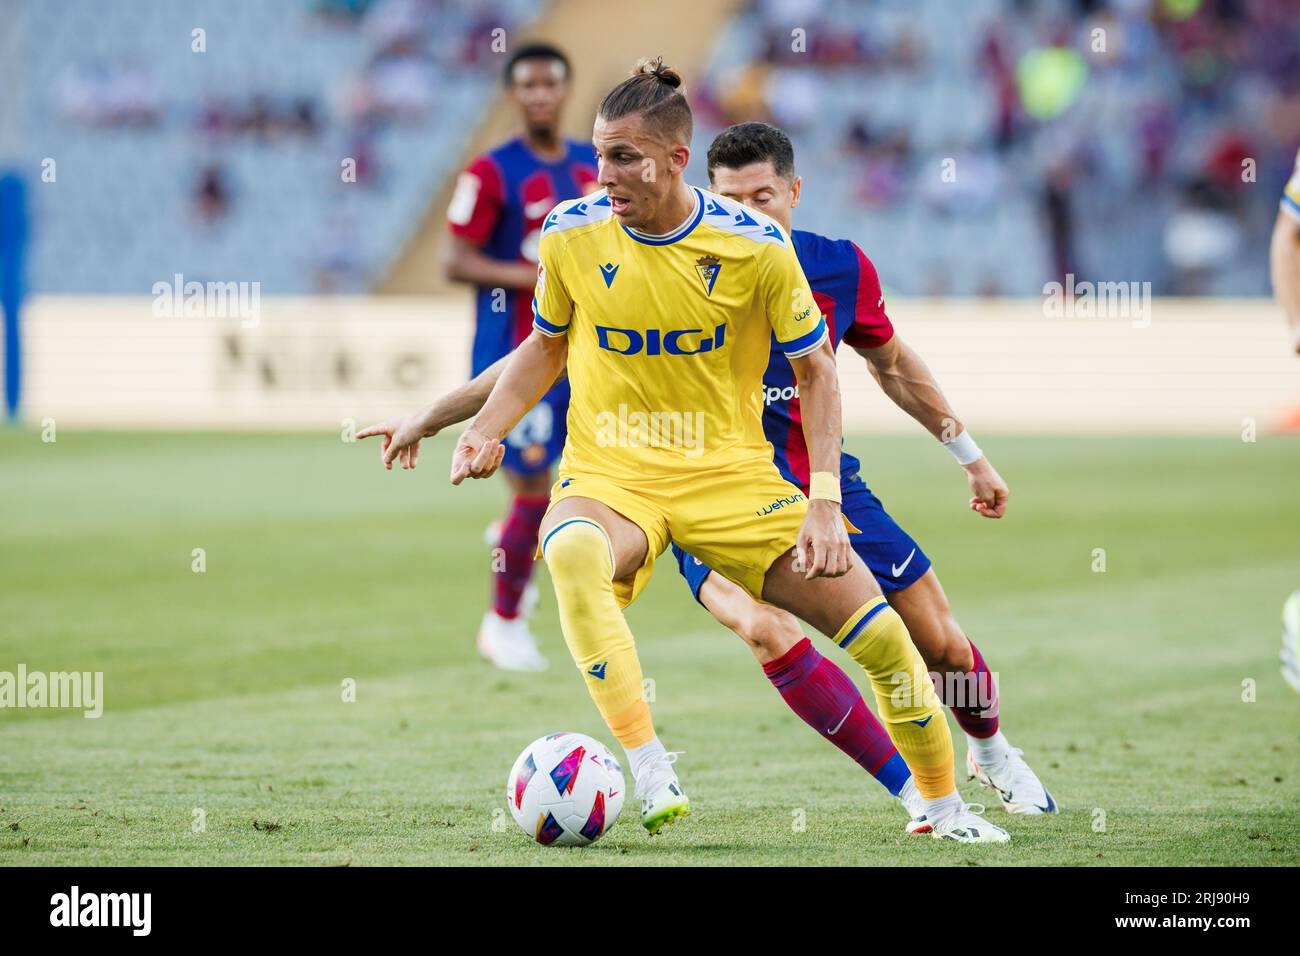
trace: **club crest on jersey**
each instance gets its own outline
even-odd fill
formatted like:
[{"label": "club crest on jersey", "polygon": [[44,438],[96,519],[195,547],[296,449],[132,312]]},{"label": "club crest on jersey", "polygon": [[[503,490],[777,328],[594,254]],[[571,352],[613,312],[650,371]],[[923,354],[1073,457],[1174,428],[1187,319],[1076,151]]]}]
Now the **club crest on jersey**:
[{"label": "club crest on jersey", "polygon": [[706,255],[699,258],[696,262],[696,269],[706,290],[706,295],[710,296],[720,270],[722,266],[716,256]]},{"label": "club crest on jersey", "polygon": [[600,271],[607,287],[610,288],[620,266],[619,264],[608,263],[599,266]]}]

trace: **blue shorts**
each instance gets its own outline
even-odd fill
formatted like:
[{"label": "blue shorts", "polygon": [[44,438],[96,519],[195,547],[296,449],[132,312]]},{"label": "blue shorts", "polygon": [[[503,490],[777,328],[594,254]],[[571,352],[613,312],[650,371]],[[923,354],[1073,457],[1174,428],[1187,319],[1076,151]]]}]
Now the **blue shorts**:
[{"label": "blue shorts", "polygon": [[[887,594],[910,586],[930,569],[931,561],[915,541],[894,520],[884,509],[880,501],[858,476],[854,474],[842,487],[842,512],[861,533],[849,535],[851,545],[874,575],[882,591]],[[673,549],[679,569],[695,598],[699,602],[699,590],[712,569],[674,544]]]},{"label": "blue shorts", "polygon": [[567,414],[571,387],[566,379],[556,385],[534,406],[505,438],[505,452],[502,467],[517,474],[531,475],[545,472],[560,458],[567,433]]}]

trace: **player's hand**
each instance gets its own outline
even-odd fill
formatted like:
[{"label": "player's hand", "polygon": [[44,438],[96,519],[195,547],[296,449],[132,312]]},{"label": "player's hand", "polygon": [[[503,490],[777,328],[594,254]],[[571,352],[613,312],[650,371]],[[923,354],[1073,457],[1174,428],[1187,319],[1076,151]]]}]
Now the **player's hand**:
[{"label": "player's hand", "polygon": [[467,477],[486,478],[494,474],[504,458],[505,448],[499,439],[490,439],[470,426],[461,435],[453,454],[450,478],[452,485],[458,485]]},{"label": "player's hand", "polygon": [[382,435],[384,439],[381,449],[381,462],[387,470],[391,470],[393,461],[398,460],[402,469],[407,470],[416,468],[420,441],[425,437],[430,437],[418,415],[395,417],[381,423],[369,426],[357,433],[356,438],[361,439]]},{"label": "player's hand", "polygon": [[1000,519],[1006,512],[1009,496],[1009,487],[984,456],[964,467],[973,495],[969,504],[972,510],[987,518]]},{"label": "player's hand", "polygon": [[817,577],[837,577],[846,574],[851,565],[849,540],[839,504],[829,500],[817,499],[810,502],[796,541],[795,571],[805,571],[805,581]]}]

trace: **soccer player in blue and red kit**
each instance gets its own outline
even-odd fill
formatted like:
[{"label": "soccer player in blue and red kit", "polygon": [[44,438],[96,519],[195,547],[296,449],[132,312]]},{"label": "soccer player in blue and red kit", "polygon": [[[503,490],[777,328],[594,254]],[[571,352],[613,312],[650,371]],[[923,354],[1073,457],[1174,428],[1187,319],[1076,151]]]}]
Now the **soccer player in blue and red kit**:
[{"label": "soccer player in blue and red kit", "polygon": [[[474,286],[477,324],[472,354],[472,375],[476,375],[513,350],[532,331],[532,295],[538,272],[538,242],[544,218],[557,203],[582,196],[595,188],[596,158],[592,145],[561,137],[561,114],[569,92],[570,64],[560,49],[542,43],[519,48],[506,64],[505,83],[522,116],[523,134],[476,158],[459,177],[448,212],[451,241],[448,277]],[[478,636],[478,651],[497,666],[512,670],[543,670],[547,665],[527,624],[526,596],[539,526],[548,505],[552,466],[564,446],[569,389],[567,381],[558,383],[507,437],[503,469],[512,493],[511,507],[497,534],[492,605],[484,617]]]},{"label": "soccer player in blue and red kit", "polygon": [[[798,205],[802,180],[795,174],[793,147],[785,133],[765,123],[744,123],[728,128],[713,141],[707,157],[712,190],[771,216],[787,229],[836,347],[841,341],[860,353],[885,393],[947,447],[964,469],[973,494],[969,507],[987,518],[1001,518],[1010,491],[968,434],[920,357],[894,334],[874,265],[854,243],[791,228],[792,209]],[[935,679],[940,699],[948,706],[967,737],[967,772],[998,793],[1007,811],[1023,814],[1057,813],[1055,801],[1000,730],[997,691],[991,670],[953,616],[930,559],[888,513],[860,476],[858,459],[844,451],[840,470],[844,515],[858,530],[849,539],[905,625]],[[923,833],[927,827],[913,794],[910,772],[846,675],[812,646],[794,617],[771,605],[759,604],[735,584],[675,546],[679,567],[699,602],[746,641],[774,685],[794,711],[901,798],[913,818],[909,830]],[[763,426],[782,477],[804,489],[809,483],[808,453],[802,428],[798,390],[789,362],[775,350],[764,378]]]}]

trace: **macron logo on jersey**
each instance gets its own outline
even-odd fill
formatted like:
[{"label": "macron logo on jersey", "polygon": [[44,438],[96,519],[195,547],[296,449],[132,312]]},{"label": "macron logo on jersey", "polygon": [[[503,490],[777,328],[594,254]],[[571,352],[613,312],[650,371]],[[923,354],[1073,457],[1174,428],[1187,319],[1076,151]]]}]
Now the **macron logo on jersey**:
[{"label": "macron logo on jersey", "polygon": [[607,263],[598,267],[608,289],[611,287],[620,265],[611,263]]}]

